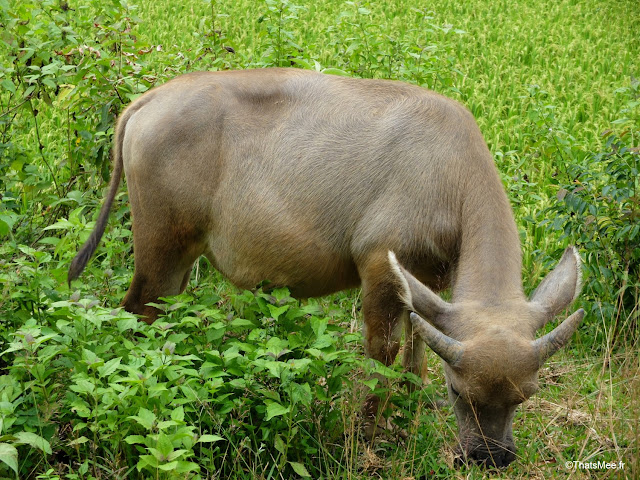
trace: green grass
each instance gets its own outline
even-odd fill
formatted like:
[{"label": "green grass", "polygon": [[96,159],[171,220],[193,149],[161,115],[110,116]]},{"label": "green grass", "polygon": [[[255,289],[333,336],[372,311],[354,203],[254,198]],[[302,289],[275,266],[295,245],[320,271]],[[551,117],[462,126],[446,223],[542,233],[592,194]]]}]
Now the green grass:
[{"label": "green grass", "polygon": [[[87,78],[50,77],[58,87],[28,98],[37,113],[21,104],[27,81],[12,95],[5,85],[0,93],[0,318],[0,426],[0,443],[16,448],[20,478],[187,478],[189,468],[204,478],[297,478],[302,464],[315,478],[339,479],[510,478],[637,478],[640,474],[639,430],[640,404],[637,310],[627,299],[630,291],[638,298],[638,279],[630,276],[605,297],[589,282],[579,302],[590,313],[570,345],[540,369],[540,391],[518,411],[514,427],[519,458],[506,470],[486,472],[477,467],[453,468],[456,427],[451,409],[426,409],[428,398],[446,395],[440,361],[428,351],[431,382],[422,393],[405,396],[398,367],[391,384],[400,424],[411,433],[405,443],[381,440],[369,445],[358,436],[363,389],[357,382],[368,370],[357,335],[361,321],[359,290],[304,303],[238,292],[202,260],[184,297],[153,327],[138,325],[127,313],[111,311],[122,298],[132,274],[131,235],[126,194],[121,194],[102,247],[84,275],[77,299],[65,284],[66,269],[100,201],[109,167],[107,149],[115,112],[144,89],[185,71],[213,68],[256,68],[277,64],[340,69],[354,76],[392,78],[420,84],[459,100],[473,112],[497,163],[514,208],[523,241],[525,290],[532,291],[571,237],[544,224],[561,188],[575,184],[568,167],[609,148],[604,131],[632,132],[629,145],[637,147],[638,113],[622,112],[634,98],[618,91],[640,75],[640,15],[635,1],[448,1],[341,2],[155,1],[120,9],[114,2],[69,2],[73,14],[66,21],[79,32],[76,44],[101,48],[105,66],[95,56]],[[42,15],[19,26],[39,42],[42,59],[31,64],[45,66],[53,48],[70,54],[71,47],[47,45],[52,15]],[[625,461],[625,471],[567,470],[565,461]],[[154,467],[154,452],[172,452],[181,464],[164,470]],[[15,79],[2,44],[0,80]],[[108,27],[136,15],[131,31],[100,29],[94,22]],[[290,316],[279,326],[266,320],[285,304]],[[596,252],[594,241],[580,251],[591,268]],[[83,85],[72,101],[64,98],[66,84]],[[0,461],[0,478],[16,478],[12,469]],[[280,358],[271,349],[277,343],[291,351]],[[604,304],[617,307],[613,313],[599,313]],[[220,44],[234,48],[233,54],[220,50]],[[610,270],[623,273],[625,269],[611,263]],[[594,176],[604,169],[593,162]],[[290,332],[305,339],[296,344]],[[120,56],[120,48],[135,55]],[[593,195],[605,197],[599,186]]]}]

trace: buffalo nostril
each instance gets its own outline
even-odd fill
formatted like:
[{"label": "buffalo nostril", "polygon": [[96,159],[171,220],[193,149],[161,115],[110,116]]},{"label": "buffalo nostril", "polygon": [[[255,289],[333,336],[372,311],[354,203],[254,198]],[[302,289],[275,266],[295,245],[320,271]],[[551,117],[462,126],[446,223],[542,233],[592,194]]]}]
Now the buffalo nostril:
[{"label": "buffalo nostril", "polygon": [[[471,452],[467,454],[467,458],[479,465],[486,468],[502,468],[506,467],[515,460],[516,456],[513,450],[501,449],[500,450],[492,452],[477,450]],[[460,457],[456,457],[455,462],[456,466],[461,466],[465,461]]]},{"label": "buffalo nostril", "polygon": [[459,468],[471,462],[485,468],[502,468],[506,467],[515,460],[516,456],[515,444],[508,442],[504,442],[502,446],[497,446],[487,449],[483,445],[470,448],[465,448],[463,445],[459,444],[454,453],[454,467]]},{"label": "buffalo nostril", "polygon": [[476,459],[476,463],[482,467],[490,469],[495,468],[499,468],[503,467],[503,457],[497,454],[495,455],[487,456],[483,458]]}]

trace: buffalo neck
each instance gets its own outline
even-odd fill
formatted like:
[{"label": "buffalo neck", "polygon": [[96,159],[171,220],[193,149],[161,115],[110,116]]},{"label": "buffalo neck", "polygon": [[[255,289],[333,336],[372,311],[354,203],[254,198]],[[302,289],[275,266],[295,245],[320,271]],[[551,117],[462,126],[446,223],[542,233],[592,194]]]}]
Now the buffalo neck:
[{"label": "buffalo neck", "polygon": [[496,303],[523,298],[522,279],[522,261],[519,235],[508,199],[496,171],[495,178],[485,178],[484,182],[476,182],[473,188],[468,189],[463,203],[460,242],[456,271],[454,278],[452,294],[454,302],[465,302]]}]

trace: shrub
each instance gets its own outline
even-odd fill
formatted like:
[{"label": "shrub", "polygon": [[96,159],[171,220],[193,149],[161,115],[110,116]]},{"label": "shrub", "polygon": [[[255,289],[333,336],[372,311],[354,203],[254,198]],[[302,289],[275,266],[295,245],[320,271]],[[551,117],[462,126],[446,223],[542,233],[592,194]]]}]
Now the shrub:
[{"label": "shrub", "polygon": [[[602,133],[605,141],[603,150],[570,157],[558,180],[557,201],[543,213],[549,219],[540,223],[560,233],[562,239],[577,246],[585,253],[584,260],[585,285],[583,297],[592,314],[602,321],[592,323],[599,333],[594,342],[601,345],[621,345],[629,341],[632,346],[638,334],[640,287],[640,189],[639,181],[640,149],[638,145],[640,138],[640,83],[636,80],[627,87],[619,89],[617,93],[627,99],[620,118],[612,122],[612,129]],[[599,334],[612,334],[609,341]],[[605,325],[605,331],[600,330],[600,325]]]},{"label": "shrub", "polygon": [[[149,473],[197,473],[207,478],[214,474],[222,478],[239,468],[255,472],[270,464],[280,472],[314,472],[314,462],[344,430],[344,417],[338,399],[352,388],[352,371],[360,369],[359,334],[339,334],[342,328],[331,325],[316,301],[301,306],[282,288],[269,293],[246,291],[232,296],[229,311],[216,306],[220,298],[210,294],[200,305],[184,294],[162,305],[167,314],[151,327],[139,322],[134,316],[120,310],[111,311],[98,307],[96,301],[77,299],[51,302],[38,319],[29,319],[14,333],[1,356],[8,370],[0,378],[4,422],[0,426],[8,459],[5,463],[17,473],[26,474],[43,461],[56,469],[65,468],[100,477],[99,468],[132,468]],[[113,464],[104,466],[105,458]]]}]

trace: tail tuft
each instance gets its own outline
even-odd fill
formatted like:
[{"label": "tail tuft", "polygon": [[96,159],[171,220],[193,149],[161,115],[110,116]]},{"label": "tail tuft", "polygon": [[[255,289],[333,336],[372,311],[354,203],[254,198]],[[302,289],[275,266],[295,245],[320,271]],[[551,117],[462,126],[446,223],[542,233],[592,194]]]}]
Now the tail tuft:
[{"label": "tail tuft", "polygon": [[102,231],[97,236],[98,231],[94,230],[88,239],[78,252],[72,261],[68,271],[68,276],[67,280],[70,287],[72,281],[78,278],[82,273],[91,257],[97,248],[98,240],[102,235]]}]

